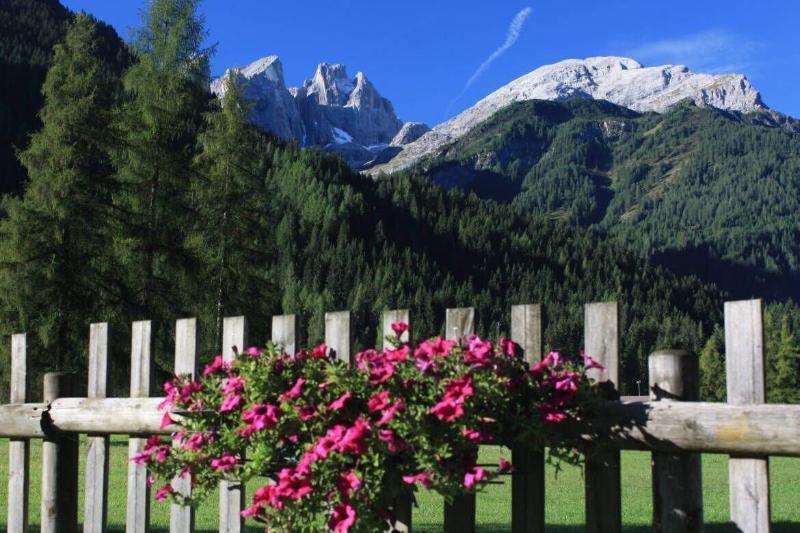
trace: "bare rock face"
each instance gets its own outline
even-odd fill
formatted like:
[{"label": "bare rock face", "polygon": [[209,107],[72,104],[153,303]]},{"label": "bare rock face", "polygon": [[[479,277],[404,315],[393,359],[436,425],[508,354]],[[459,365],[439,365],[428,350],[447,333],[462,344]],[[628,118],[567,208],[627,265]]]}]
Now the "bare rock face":
[{"label": "bare rock face", "polygon": [[235,71],[241,86],[242,96],[252,104],[249,118],[253,124],[282,138],[302,140],[305,134],[305,127],[296,101],[286,89],[282,64],[277,56],[269,56],[260,59],[240,69],[228,69],[223,77],[214,80],[211,84],[211,92],[221,97],[225,94],[226,83]]},{"label": "bare rock face", "polygon": [[400,130],[391,141],[390,146],[403,146],[411,143],[415,141],[423,135],[432,130],[426,124],[418,122],[409,122],[404,124]]},{"label": "bare rock face", "polygon": [[[268,56],[236,70],[240,75],[244,97],[254,106],[250,118],[253,124],[282,138],[298,140],[303,147],[318,146],[343,156],[353,168],[362,168],[388,148],[402,130],[403,124],[396,115],[392,103],[382,96],[361,71],[350,79],[344,65],[323,63],[318,66],[313,77],[300,87],[286,88],[281,64],[277,56]],[[415,123],[408,128],[401,138],[413,140],[430,128]],[[212,82],[211,91],[218,95],[224,94],[226,77],[230,76],[230,69],[225,76]]]},{"label": "bare rock face", "polygon": [[632,59],[621,57],[593,57],[582,60],[572,59],[541,67],[499,89],[459,115],[439,125],[413,142],[405,146],[401,152],[387,163],[370,169],[370,173],[393,172],[408,167],[463,135],[498,111],[515,102],[537,99],[560,100],[571,98],[585,98],[602,99],[638,111],[664,112],[682,100],[690,99],[696,104],[745,114],[768,109],[763,103],[759,92],[753,88],[745,76],[737,74],[713,75],[691,72],[687,67],[680,65],[645,67]]}]

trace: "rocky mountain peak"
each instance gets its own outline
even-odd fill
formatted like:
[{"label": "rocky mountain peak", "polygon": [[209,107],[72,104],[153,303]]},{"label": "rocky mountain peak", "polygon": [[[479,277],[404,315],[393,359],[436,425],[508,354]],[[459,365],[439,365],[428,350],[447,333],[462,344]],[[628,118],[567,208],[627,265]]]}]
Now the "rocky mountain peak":
[{"label": "rocky mountain peak", "polygon": [[602,99],[641,112],[664,112],[684,100],[691,100],[697,105],[744,113],[768,110],[762,101],[759,93],[745,76],[740,74],[713,75],[693,72],[683,65],[668,65],[645,67],[630,57],[602,56],[583,59],[570,59],[542,66],[502,87],[459,115],[437,126],[414,142],[406,145],[400,153],[388,163],[374,168],[371,172],[391,172],[409,167],[427,155],[462,136],[498,111],[515,102],[538,99],[547,100],[560,100],[572,98]]},{"label": "rocky mountain peak", "polygon": [[409,142],[428,130],[427,126],[415,124],[398,137],[404,124],[396,116],[392,103],[381,95],[363,72],[358,72],[353,79],[349,77],[345,65],[322,63],[317,66],[313,76],[300,87],[286,88],[282,64],[277,56],[266,56],[240,68],[228,69],[224,76],[212,82],[211,89],[214,94],[223,95],[225,91],[225,81],[234,71],[238,73],[243,95],[254,106],[249,115],[252,123],[285,139],[295,139],[305,146],[318,146],[340,154],[354,167],[359,167],[371,161],[392,143]]}]

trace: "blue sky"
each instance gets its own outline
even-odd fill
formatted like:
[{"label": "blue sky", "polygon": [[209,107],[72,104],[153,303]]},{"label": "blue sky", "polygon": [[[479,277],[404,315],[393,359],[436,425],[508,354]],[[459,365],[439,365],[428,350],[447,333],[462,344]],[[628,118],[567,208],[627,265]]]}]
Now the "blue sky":
[{"label": "blue sky", "polygon": [[[228,66],[240,66],[265,55],[276,54],[282,58],[288,86],[302,84],[320,62],[345,63],[351,76],[362,70],[384,96],[392,100],[400,118],[436,124],[476,102],[488,93],[539,66],[567,58],[601,55],[628,55],[646,65],[682,63],[697,71],[746,73],[768,106],[800,118],[800,2],[793,0],[580,0],[564,1],[504,0],[303,0],[207,0],[201,8],[206,18],[209,44],[217,45],[211,68],[218,75]],[[140,20],[141,0],[62,0],[70,9],[86,11],[113,25],[125,39]],[[508,31],[516,16],[515,32]]]}]

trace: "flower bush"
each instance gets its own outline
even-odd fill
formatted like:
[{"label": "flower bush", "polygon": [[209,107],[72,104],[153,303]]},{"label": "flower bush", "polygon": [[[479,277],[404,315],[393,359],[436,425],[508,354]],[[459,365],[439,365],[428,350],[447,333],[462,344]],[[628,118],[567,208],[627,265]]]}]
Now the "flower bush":
[{"label": "flower bush", "polygon": [[[479,444],[497,444],[542,450],[552,429],[565,421],[590,416],[599,394],[584,372],[597,364],[585,356],[570,360],[555,352],[533,366],[526,363],[519,347],[504,338],[493,344],[474,335],[458,342],[439,338],[428,339],[414,348],[398,341],[408,325],[394,324],[396,336],[387,338],[386,349],[360,352],[353,366],[340,362],[324,344],[291,357],[272,344],[263,349],[249,348],[228,364],[219,355],[196,382],[181,375],[165,384],[165,427],[177,413],[180,429],[168,439],[150,437],[144,450],[131,460],[149,466],[152,484],[161,478],[155,497],[187,504],[198,503],[223,480],[264,479],[243,514],[265,524],[271,532],[384,531],[393,523],[394,501],[423,486],[449,498],[481,489],[489,480],[512,469],[505,458],[493,469],[477,465]],[[178,476],[191,479],[192,497],[176,493],[169,481]],[[558,458],[572,460],[577,457],[573,449],[550,449]]]}]

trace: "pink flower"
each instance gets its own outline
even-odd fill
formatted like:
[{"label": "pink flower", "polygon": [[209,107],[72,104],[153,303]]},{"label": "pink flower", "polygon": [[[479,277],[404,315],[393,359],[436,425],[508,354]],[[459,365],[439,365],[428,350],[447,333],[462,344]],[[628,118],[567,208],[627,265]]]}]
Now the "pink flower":
[{"label": "pink flower", "polygon": [[395,366],[389,361],[384,360],[380,362],[376,361],[370,373],[370,384],[374,386],[381,384],[388,380],[395,372]]},{"label": "pink flower", "polygon": [[295,411],[296,410],[301,421],[305,422],[316,416],[316,411],[315,407],[311,406],[294,406]]},{"label": "pink flower", "polygon": [[242,397],[238,394],[234,394],[226,397],[219,409],[219,412],[222,413],[230,412],[239,409],[243,405],[244,401]]},{"label": "pink flower", "polygon": [[168,496],[175,493],[174,489],[169,482],[161,487],[156,491],[155,500],[161,502],[166,500]]},{"label": "pink flower", "polygon": [[208,376],[228,369],[230,365],[224,361],[222,355],[217,355],[212,363],[206,366],[202,374],[204,378]]},{"label": "pink flower", "polygon": [[387,360],[393,362],[400,362],[404,361],[408,359],[410,353],[410,349],[408,345],[404,345],[396,349],[388,348],[384,349],[384,354]]},{"label": "pink flower", "polygon": [[497,473],[506,473],[512,471],[512,464],[506,459],[501,457],[499,460],[498,466]]},{"label": "pink flower", "polygon": [[512,357],[516,356],[517,348],[516,343],[509,339],[505,338],[501,338],[498,343],[499,343],[502,353],[507,356]]},{"label": "pink flower", "polygon": [[487,432],[472,429],[468,428],[464,428],[461,433],[469,440],[474,442],[478,442],[485,443],[494,441],[494,436]]},{"label": "pink flower", "polygon": [[328,347],[324,342],[312,350],[311,354],[311,358],[318,359],[327,357],[328,351]]},{"label": "pink flower", "polygon": [[536,375],[543,373],[547,369],[551,367],[554,368],[558,366],[561,360],[560,352],[550,352],[543,360],[537,363],[532,367],[530,371],[533,376],[538,376]]},{"label": "pink flower", "polygon": [[252,346],[245,350],[244,354],[254,358],[256,358],[260,356],[261,352],[258,347]]},{"label": "pink flower", "polygon": [[341,503],[334,506],[331,518],[328,523],[328,527],[335,533],[347,533],[355,523],[356,519],[356,510],[348,503]]},{"label": "pink flower", "polygon": [[463,403],[457,403],[453,398],[445,398],[431,408],[429,412],[444,422],[452,422],[464,415]]},{"label": "pink flower", "polygon": [[203,433],[194,433],[182,444],[182,449],[186,450],[190,450],[195,452],[200,451],[204,441]]},{"label": "pink flower", "polygon": [[487,477],[486,471],[482,468],[476,466],[466,473],[464,477],[464,487],[467,489],[473,489],[476,485],[478,483]]},{"label": "pink flower", "polygon": [[404,409],[404,405],[402,401],[396,401],[387,409],[383,413],[381,417],[378,421],[376,425],[378,426],[382,426],[390,422],[394,417],[398,411],[402,411]]},{"label": "pink flower", "polygon": [[296,399],[300,397],[302,393],[302,388],[306,381],[306,380],[301,377],[296,380],[296,381],[290,390],[287,391],[279,397],[280,401],[284,402],[290,399]]},{"label": "pink flower", "polygon": [[244,389],[245,381],[243,378],[237,376],[235,377],[231,377],[226,380],[222,391],[224,395],[228,395],[234,393],[239,393]]},{"label": "pink flower", "polygon": [[378,436],[379,440],[387,443],[390,453],[395,453],[400,450],[406,448],[407,444],[404,440],[398,437],[394,431],[388,429],[384,429],[379,431]]},{"label": "pink flower", "polygon": [[242,412],[242,421],[249,426],[242,431],[243,436],[248,436],[258,431],[265,429],[270,429],[277,425],[280,411],[276,406],[269,404],[255,404],[249,409]]},{"label": "pink flower", "polygon": [[347,401],[352,397],[352,393],[349,391],[343,394],[338,398],[332,402],[326,408],[331,411],[334,411],[342,409]]},{"label": "pink flower", "polygon": [[441,356],[448,355],[452,349],[457,345],[457,342],[452,340],[446,340],[440,337],[435,337],[437,338],[427,340],[421,343],[415,352],[415,357],[418,358],[422,355],[433,356]]},{"label": "pink flower", "polygon": [[360,417],[355,422],[353,426],[347,429],[341,440],[336,444],[336,450],[342,453],[349,453],[355,455],[361,455],[367,450],[366,438],[371,429],[370,424]]},{"label": "pink flower", "polygon": [[228,453],[224,453],[221,457],[217,458],[211,460],[211,465],[213,469],[224,471],[228,471],[230,470],[239,463],[239,459],[235,456]]},{"label": "pink flower", "polygon": [[418,483],[422,485],[426,488],[431,488],[432,484],[429,473],[427,472],[422,472],[411,475],[406,475],[401,478],[407,484],[412,485]]},{"label": "pink flower", "polygon": [[358,490],[362,486],[362,482],[353,471],[349,471],[346,473],[342,474],[337,482],[337,487],[343,498],[348,499],[350,498],[352,493]]},{"label": "pink flower", "polygon": [[381,411],[385,409],[390,405],[389,398],[389,391],[383,391],[371,397],[368,402],[367,405],[369,412]]},{"label": "pink flower", "polygon": [[171,414],[168,410],[167,412],[165,412],[162,418],[160,425],[160,429],[163,429],[169,426],[174,422],[171,418]]},{"label": "pink flower", "polygon": [[406,323],[399,322],[391,324],[391,328],[397,337],[400,338],[405,332],[409,330],[409,325]]},{"label": "pink flower", "polygon": [[580,355],[584,361],[584,366],[585,370],[596,369],[603,371],[607,370],[604,366],[581,350]]},{"label": "pink flower", "polygon": [[543,414],[543,418],[544,422],[557,423],[561,422],[566,419],[566,415],[562,412],[552,411],[548,411]]},{"label": "pink flower", "polygon": [[469,364],[481,364],[481,365],[489,363],[493,354],[492,343],[485,341],[476,336],[472,336],[469,340],[464,357],[465,362]]}]

